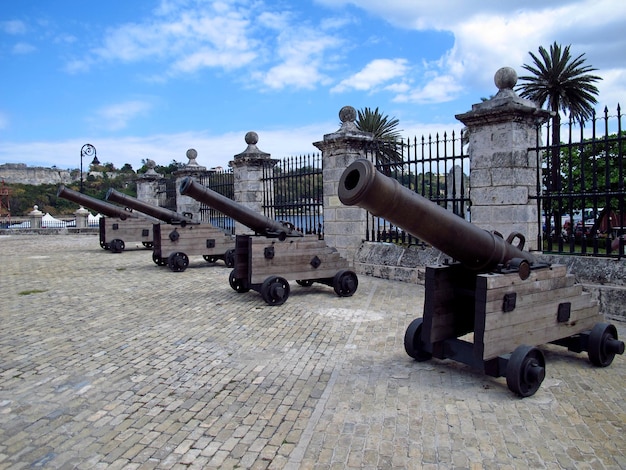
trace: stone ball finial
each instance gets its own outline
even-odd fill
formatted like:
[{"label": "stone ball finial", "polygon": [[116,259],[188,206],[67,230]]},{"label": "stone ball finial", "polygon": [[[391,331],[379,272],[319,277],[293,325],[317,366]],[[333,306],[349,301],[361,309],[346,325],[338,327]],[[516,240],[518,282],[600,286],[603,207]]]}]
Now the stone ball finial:
[{"label": "stone ball finial", "polygon": [[339,113],[339,117],[342,123],[350,122],[354,122],[356,120],[357,114],[357,113],[354,107],[350,106],[345,106],[340,109]]},{"label": "stone ball finial", "polygon": [[517,82],[518,77],[516,71],[511,67],[502,67],[496,72],[494,76],[494,80],[496,87],[500,90],[513,89]]},{"label": "stone ball finial", "polygon": [[187,150],[186,155],[189,160],[188,165],[189,166],[199,166],[196,160],[197,156],[197,151],[192,148]]},{"label": "stone ball finial", "polygon": [[256,145],[258,141],[258,135],[255,131],[251,131],[246,133],[245,138],[245,142],[249,145]]}]

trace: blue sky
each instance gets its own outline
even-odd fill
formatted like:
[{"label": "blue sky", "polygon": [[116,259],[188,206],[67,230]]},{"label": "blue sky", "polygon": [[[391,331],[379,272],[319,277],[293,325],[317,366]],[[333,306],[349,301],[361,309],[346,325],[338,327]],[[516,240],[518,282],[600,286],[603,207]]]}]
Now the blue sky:
[{"label": "blue sky", "polygon": [[339,128],[338,111],[345,105],[376,108],[399,120],[406,137],[461,129],[454,115],[468,111],[474,103],[497,92],[492,78],[499,67],[510,66],[523,76],[522,64],[531,62],[528,52],[555,42],[570,46],[573,56],[583,54],[601,77],[598,109],[614,109],[626,96],[626,2],[622,0],[529,0],[522,2],[499,0],[297,0],[115,0],[101,1],[69,0],[0,0],[0,162],[75,169],[80,166],[80,149],[86,142],[96,146],[99,161],[140,168],[142,159],[150,158],[165,166],[173,160],[186,163],[185,150],[196,148],[200,166],[226,166],[233,156],[245,150],[244,133],[255,130],[259,135],[258,147],[276,158],[318,151],[312,144]]}]

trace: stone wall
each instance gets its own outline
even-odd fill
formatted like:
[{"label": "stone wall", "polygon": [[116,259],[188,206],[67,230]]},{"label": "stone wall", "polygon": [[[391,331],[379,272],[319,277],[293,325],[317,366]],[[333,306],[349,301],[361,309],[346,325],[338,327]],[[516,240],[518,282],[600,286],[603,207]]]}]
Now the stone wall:
[{"label": "stone wall", "polygon": [[[46,184],[69,184],[77,179],[72,177],[70,170],[63,170],[55,168],[34,167],[30,167],[22,163],[8,163],[0,165],[0,181],[13,184],[29,184],[33,185]],[[78,170],[75,176],[78,177]]]},{"label": "stone wall", "polygon": [[[449,257],[434,248],[415,246],[404,247],[390,243],[362,242],[356,252],[354,260],[354,268],[356,273],[392,280],[424,285],[426,265],[441,264]],[[599,301],[601,310],[606,316],[626,321],[626,264],[624,260],[590,257],[541,254],[538,261],[554,264],[562,264],[567,265],[569,273],[573,274],[578,282]]]}]

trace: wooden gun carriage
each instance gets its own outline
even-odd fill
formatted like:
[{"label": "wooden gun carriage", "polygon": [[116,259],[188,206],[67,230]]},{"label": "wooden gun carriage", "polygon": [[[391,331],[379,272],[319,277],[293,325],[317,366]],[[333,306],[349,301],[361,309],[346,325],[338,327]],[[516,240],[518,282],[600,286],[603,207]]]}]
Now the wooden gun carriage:
[{"label": "wooden gun carriage", "polygon": [[223,260],[227,267],[234,266],[234,252],[235,242],[234,238],[212,224],[194,222],[190,215],[182,214],[144,202],[111,188],[107,193],[106,198],[131,209],[144,213],[165,223],[153,225],[153,249],[152,260],[159,266],[168,266],[173,272],[182,272],[189,266],[189,256],[201,256],[209,263],[214,263],[218,260]]},{"label": "wooden gun carriage", "polygon": [[307,287],[316,282],[333,287],[336,294],[345,297],[353,295],[358,286],[358,279],[355,273],[349,269],[349,262],[340,256],[337,250],[328,246],[316,235],[304,235],[290,224],[276,221],[255,212],[195,182],[190,178],[185,178],[180,185],[180,193],[191,197],[208,205],[250,228],[256,234],[236,236],[234,268],[229,277],[229,284],[236,292],[243,293],[252,290],[259,292],[268,305],[280,305],[286,301],[290,293],[289,280],[295,280],[300,286]]},{"label": "wooden gun carriage", "polygon": [[482,230],[440,206],[403,187],[396,181],[377,171],[372,163],[366,160],[358,160],[346,168],[340,179],[339,197],[343,204],[360,206],[376,216],[380,216],[452,257],[455,261],[426,268],[424,315],[410,323],[404,336],[404,346],[408,355],[419,361],[435,358],[450,359],[470,365],[493,377],[505,376],[508,388],[522,397],[531,396],[538,390],[545,376],[545,361],[543,353],[535,345],[554,343],[576,352],[587,351],[590,361],[601,368],[610,365],[615,355],[624,353],[624,342],[619,342],[616,327],[605,322],[598,305],[567,272],[565,266],[537,262],[532,254],[523,250],[524,236],[515,232],[505,240],[498,234]]},{"label": "wooden gun carriage", "polygon": [[119,253],[125,250],[127,243],[140,243],[147,248],[153,248],[153,218],[133,213],[127,210],[73,190],[61,185],[57,192],[57,197],[62,197],[104,215],[99,219],[99,241],[101,247],[114,253]]}]

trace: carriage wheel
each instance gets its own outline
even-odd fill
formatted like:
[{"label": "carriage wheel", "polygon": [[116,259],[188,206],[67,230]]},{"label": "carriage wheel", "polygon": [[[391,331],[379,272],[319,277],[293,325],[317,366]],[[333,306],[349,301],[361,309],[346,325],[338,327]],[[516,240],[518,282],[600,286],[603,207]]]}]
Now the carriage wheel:
[{"label": "carriage wheel", "polygon": [[189,260],[188,256],[184,253],[180,252],[173,252],[168,257],[167,264],[171,271],[176,272],[182,272],[187,268],[189,264]]},{"label": "carriage wheel", "polygon": [[224,261],[227,267],[231,268],[234,267],[235,261],[235,251],[234,249],[231,249],[227,250],[224,257]]},{"label": "carriage wheel", "polygon": [[234,270],[230,272],[229,279],[229,284],[233,290],[234,290],[239,293],[244,293],[249,291],[250,289],[246,284],[243,279],[237,278],[235,276],[235,271]]},{"label": "carriage wheel", "polygon": [[522,345],[517,347],[511,355],[506,368],[506,378],[508,389],[522,397],[527,397],[533,395],[539,388],[545,377],[545,360],[543,354],[539,349],[530,346]]},{"label": "carriage wheel", "polygon": [[121,253],[125,248],[125,244],[123,240],[119,239],[115,239],[110,242],[109,247],[112,252],[117,253]]},{"label": "carriage wheel", "polygon": [[590,333],[588,340],[587,352],[591,363],[599,367],[606,367],[611,364],[616,354],[624,354],[624,342],[618,340],[618,334],[614,325],[606,323],[596,323]]},{"label": "carriage wheel", "polygon": [[334,276],[333,281],[333,287],[337,295],[343,297],[347,297],[352,296],[357,289],[358,285],[358,279],[356,275],[353,271],[345,270],[341,270]]},{"label": "carriage wheel", "polygon": [[432,354],[425,350],[422,338],[423,326],[423,318],[417,318],[411,322],[405,333],[404,340],[404,346],[407,354],[414,359],[420,362],[426,361],[432,358]]},{"label": "carriage wheel", "polygon": [[290,287],[288,282],[284,278],[277,276],[272,276],[265,279],[261,286],[260,293],[267,304],[272,305],[282,305],[287,299],[290,292]]}]

